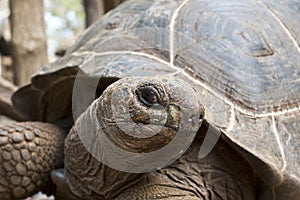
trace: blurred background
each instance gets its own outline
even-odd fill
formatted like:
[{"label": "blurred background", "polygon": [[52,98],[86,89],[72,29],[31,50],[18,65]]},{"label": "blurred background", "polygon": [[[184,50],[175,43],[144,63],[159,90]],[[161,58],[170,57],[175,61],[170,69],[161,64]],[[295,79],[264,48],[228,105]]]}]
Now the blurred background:
[{"label": "blurred background", "polygon": [[79,34],[96,20],[107,12],[126,0],[21,0],[0,0],[0,82],[10,82],[17,86],[22,86],[29,83],[31,75],[39,70],[40,67],[54,61],[64,55],[65,51],[74,41]]}]

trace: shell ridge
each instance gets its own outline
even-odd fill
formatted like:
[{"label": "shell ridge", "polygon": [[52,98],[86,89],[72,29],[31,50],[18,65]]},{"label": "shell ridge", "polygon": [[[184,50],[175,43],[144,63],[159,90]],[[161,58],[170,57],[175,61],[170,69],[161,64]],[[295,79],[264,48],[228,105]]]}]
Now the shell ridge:
[{"label": "shell ridge", "polygon": [[235,123],[236,113],[235,115],[235,110],[234,106],[231,106],[230,113],[229,123],[228,126],[225,130],[227,132],[231,131],[233,128]]},{"label": "shell ridge", "polygon": [[[155,60],[163,64],[170,66],[170,63],[158,57],[156,57],[152,55],[145,53],[141,52],[127,51],[108,51],[104,52],[99,52],[101,53],[95,52],[87,52],[73,53],[72,55],[80,57],[80,56],[85,55],[90,55],[92,54],[94,56],[102,56],[114,54],[129,54],[142,56],[150,58]],[[178,70],[176,71],[182,71],[180,70],[176,69]]]},{"label": "shell ridge", "polygon": [[178,16],[179,11],[190,1],[188,0],[186,0],[182,2],[174,12],[171,18],[170,27],[170,48],[169,46],[170,50],[170,65],[173,66],[174,64],[174,37],[175,39],[174,34],[174,32],[176,23],[175,23]]},{"label": "shell ridge", "polygon": [[275,136],[276,141],[278,145],[279,149],[282,159],[283,164],[281,169],[280,170],[281,172],[285,171],[287,165],[285,155],[284,149],[282,143],[281,143],[277,127],[275,118],[274,116],[270,117],[272,118],[272,130]]}]

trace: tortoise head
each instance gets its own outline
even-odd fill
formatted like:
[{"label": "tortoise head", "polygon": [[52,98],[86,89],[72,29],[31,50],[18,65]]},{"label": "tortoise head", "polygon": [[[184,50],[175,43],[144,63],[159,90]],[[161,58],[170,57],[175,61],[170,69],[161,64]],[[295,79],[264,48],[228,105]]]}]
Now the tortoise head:
[{"label": "tortoise head", "polygon": [[108,152],[110,159],[116,155],[120,157],[114,159],[117,161],[130,157],[135,157],[139,154],[154,156],[156,153],[160,157],[168,157],[166,164],[176,159],[185,152],[192,142],[197,131],[203,121],[204,111],[201,100],[196,91],[187,83],[172,76],[154,76],[150,77],[132,77],[120,79],[107,87],[99,98],[95,100],[92,104],[77,120],[74,127],[77,131],[86,149],[102,162],[104,151]]}]

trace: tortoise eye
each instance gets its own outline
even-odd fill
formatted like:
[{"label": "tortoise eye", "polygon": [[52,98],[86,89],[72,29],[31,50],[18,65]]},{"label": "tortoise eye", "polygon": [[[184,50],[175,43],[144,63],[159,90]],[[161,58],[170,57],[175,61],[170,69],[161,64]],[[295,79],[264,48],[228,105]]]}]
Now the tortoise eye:
[{"label": "tortoise eye", "polygon": [[138,97],[141,102],[148,106],[151,106],[157,103],[159,103],[159,99],[157,95],[156,90],[152,87],[148,86],[143,88],[142,88],[137,91]]}]

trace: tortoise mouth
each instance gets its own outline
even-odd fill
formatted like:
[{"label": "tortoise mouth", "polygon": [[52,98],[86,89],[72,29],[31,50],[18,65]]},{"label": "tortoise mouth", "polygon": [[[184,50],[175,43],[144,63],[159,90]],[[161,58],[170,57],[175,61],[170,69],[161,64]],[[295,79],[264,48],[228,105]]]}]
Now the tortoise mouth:
[{"label": "tortoise mouth", "polygon": [[172,129],[174,131],[178,131],[179,129],[180,118],[179,113],[176,113],[176,116],[172,115],[170,112],[166,111],[166,116],[159,117],[155,118],[151,118],[149,115],[144,118],[141,119],[140,116],[131,116],[132,121],[128,121],[126,122],[131,123],[133,122],[137,124],[138,125],[146,127],[149,126],[154,126],[163,128],[163,127]]},{"label": "tortoise mouth", "polygon": [[142,106],[136,102],[132,102],[129,109],[129,115],[127,120],[121,117],[115,120],[114,124],[116,133],[114,135],[111,131],[106,132],[109,139],[116,145],[124,150],[131,152],[138,153],[147,153],[158,150],[169,144],[176,135],[179,129],[179,126],[181,119],[179,106],[172,104],[165,107],[159,106],[154,106],[150,108]]}]

